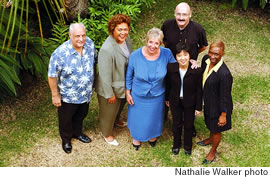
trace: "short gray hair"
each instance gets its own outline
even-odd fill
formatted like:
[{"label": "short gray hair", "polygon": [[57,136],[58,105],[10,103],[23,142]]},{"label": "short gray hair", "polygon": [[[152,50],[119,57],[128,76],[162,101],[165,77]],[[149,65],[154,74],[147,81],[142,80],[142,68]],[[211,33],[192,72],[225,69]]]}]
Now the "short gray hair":
[{"label": "short gray hair", "polygon": [[146,37],[146,41],[147,41],[151,38],[159,38],[157,39],[161,42],[159,43],[162,44],[164,36],[163,32],[158,28],[154,27],[148,31]]},{"label": "short gray hair", "polygon": [[83,23],[72,23],[71,25],[70,23],[69,29],[69,33],[72,33],[73,29],[75,25],[81,25],[84,29],[85,31],[86,29]]}]

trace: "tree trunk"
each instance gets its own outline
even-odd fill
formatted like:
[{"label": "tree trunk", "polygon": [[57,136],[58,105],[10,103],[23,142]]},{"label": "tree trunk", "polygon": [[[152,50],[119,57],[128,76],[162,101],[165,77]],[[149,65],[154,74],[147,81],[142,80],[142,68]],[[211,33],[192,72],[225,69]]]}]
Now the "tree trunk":
[{"label": "tree trunk", "polygon": [[87,17],[88,11],[88,0],[65,0],[65,6],[67,13],[68,17],[68,21],[70,21],[70,22],[76,19],[77,19],[78,15],[78,13],[80,13],[80,17],[83,18]]}]

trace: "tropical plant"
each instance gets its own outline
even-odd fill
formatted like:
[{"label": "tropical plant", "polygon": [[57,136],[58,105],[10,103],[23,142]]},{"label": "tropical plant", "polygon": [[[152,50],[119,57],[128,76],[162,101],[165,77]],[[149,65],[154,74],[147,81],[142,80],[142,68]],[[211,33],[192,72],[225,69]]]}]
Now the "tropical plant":
[{"label": "tropical plant", "polygon": [[[51,17],[51,12],[58,21],[65,22],[64,13],[59,12],[65,0],[56,0],[52,1],[38,0],[0,0],[0,12],[1,16],[0,23],[0,91],[0,98],[4,95],[8,94],[11,95],[16,95],[16,85],[21,83],[19,77],[20,70],[25,70],[34,75],[47,77],[47,67],[50,54],[55,46],[53,42],[43,38],[43,30],[41,20],[41,14],[39,7],[42,1],[44,7],[50,21],[53,25],[52,15]],[[33,22],[33,17],[37,17],[38,27]],[[48,3],[51,8],[46,7]]]},{"label": "tropical plant", "polygon": [[[85,26],[87,30],[87,34],[95,43],[97,49],[99,49],[104,41],[108,35],[107,24],[108,20],[115,14],[119,13],[125,14],[131,17],[132,21],[131,28],[134,32],[134,25],[139,16],[141,9],[145,7],[150,8],[151,4],[155,3],[155,0],[98,0],[100,1],[93,0],[89,0],[90,7],[89,8],[89,18],[81,19],[79,15],[78,22],[82,22]],[[52,32],[53,38],[51,38],[59,43],[65,40],[68,36],[66,32],[64,34],[66,35],[58,35],[63,31],[67,28],[64,24],[58,24],[60,23],[54,25]]]},{"label": "tropical plant", "polygon": [[52,32],[52,36],[54,37],[50,38],[50,39],[54,41],[59,45],[66,41],[67,39],[68,41],[68,36],[69,26],[63,23],[59,22],[57,22],[57,23],[53,25]]},{"label": "tropical plant", "polygon": [[[260,6],[263,10],[268,2],[269,4],[269,0],[242,0],[242,6],[244,10],[246,10],[248,6],[249,2],[254,2],[258,3],[258,1]],[[232,5],[234,8],[237,2],[237,0],[232,0]]]}]

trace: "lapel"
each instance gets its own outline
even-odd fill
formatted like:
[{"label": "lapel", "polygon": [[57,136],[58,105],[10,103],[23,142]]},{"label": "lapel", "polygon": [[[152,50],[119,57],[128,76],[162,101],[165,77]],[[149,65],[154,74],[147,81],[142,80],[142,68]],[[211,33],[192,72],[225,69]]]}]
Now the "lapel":
[{"label": "lapel", "polygon": [[112,35],[109,36],[109,40],[113,47],[115,51],[113,52],[121,54],[122,56],[126,58],[125,54],[124,53],[116,41],[112,36]]},{"label": "lapel", "polygon": [[189,75],[193,73],[193,70],[191,68],[191,62],[188,67],[187,71],[184,77],[185,78],[189,76]]},{"label": "lapel", "polygon": [[224,67],[224,63],[222,63],[222,64],[217,71],[213,70],[213,71],[208,77],[205,82],[204,86],[206,86],[207,82],[211,82],[216,80],[219,79],[219,74],[217,74],[221,72],[222,73]]},{"label": "lapel", "polygon": [[215,72],[214,70],[208,77],[205,82],[204,87],[207,87],[207,83],[210,82],[211,84],[211,82],[216,80],[217,74],[216,70]]},{"label": "lapel", "polygon": [[[112,44],[115,50],[115,52],[121,54],[124,58],[128,59],[127,58],[119,45],[116,41],[112,36],[111,34],[109,37],[109,40]],[[126,44],[130,53],[131,54],[133,50],[132,47],[131,41],[129,37],[129,35],[125,41],[126,41]]]}]

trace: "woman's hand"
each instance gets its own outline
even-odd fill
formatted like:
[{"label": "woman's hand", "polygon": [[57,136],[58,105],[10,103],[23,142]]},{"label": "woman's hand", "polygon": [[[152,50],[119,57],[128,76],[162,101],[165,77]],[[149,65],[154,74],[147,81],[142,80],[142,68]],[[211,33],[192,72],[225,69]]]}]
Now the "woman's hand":
[{"label": "woman's hand", "polygon": [[192,64],[191,67],[193,69],[197,69],[199,66],[196,60],[192,59],[190,59],[190,63]]},{"label": "woman's hand", "polygon": [[195,116],[197,116],[201,114],[201,111],[195,110]]},{"label": "woman's hand", "polygon": [[227,121],[226,123],[226,113],[224,112],[222,112],[219,118],[218,125],[218,126],[222,126],[221,127],[226,125]]},{"label": "woman's hand", "polygon": [[107,102],[110,104],[114,104],[116,101],[116,97],[114,96],[110,98],[109,98]]},{"label": "woman's hand", "polygon": [[128,104],[133,105],[134,105],[134,102],[132,97],[130,93],[130,90],[126,90],[126,99],[128,103]]},{"label": "woman's hand", "polygon": [[168,107],[170,107],[170,105],[169,101],[165,101],[165,105]]}]

